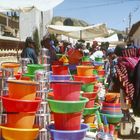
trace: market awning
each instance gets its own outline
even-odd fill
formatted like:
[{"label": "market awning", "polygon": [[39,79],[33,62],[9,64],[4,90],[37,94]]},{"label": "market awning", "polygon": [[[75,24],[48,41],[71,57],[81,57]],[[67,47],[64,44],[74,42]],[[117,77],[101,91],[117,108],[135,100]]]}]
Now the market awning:
[{"label": "market awning", "polygon": [[41,11],[46,11],[51,9],[55,7],[59,4],[65,0],[1,0],[0,3],[0,11],[5,12],[3,11],[8,11],[12,10],[17,11],[21,10],[22,11],[27,11],[33,9],[31,8],[36,8]]},{"label": "market awning", "polygon": [[103,37],[109,34],[108,31],[108,30],[105,24],[98,24],[96,25],[88,26],[86,27],[72,26],[55,25],[51,25],[47,26],[48,31],[49,33],[60,34],[76,39],[90,40],[93,39],[97,37]]}]

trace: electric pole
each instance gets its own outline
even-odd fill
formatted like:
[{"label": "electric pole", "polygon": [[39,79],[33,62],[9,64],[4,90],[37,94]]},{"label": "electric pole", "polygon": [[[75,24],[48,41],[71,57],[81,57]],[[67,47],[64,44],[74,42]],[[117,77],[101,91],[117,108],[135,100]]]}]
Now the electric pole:
[{"label": "electric pole", "polygon": [[132,16],[131,11],[129,14],[129,32],[131,28]]}]

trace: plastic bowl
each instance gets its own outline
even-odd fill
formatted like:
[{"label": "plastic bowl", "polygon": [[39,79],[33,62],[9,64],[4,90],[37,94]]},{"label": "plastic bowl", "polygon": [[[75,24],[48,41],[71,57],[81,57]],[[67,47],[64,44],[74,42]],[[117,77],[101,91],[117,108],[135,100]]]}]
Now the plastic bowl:
[{"label": "plastic bowl", "polygon": [[96,99],[97,95],[97,92],[84,92],[81,94],[84,98],[85,97],[89,99]]},{"label": "plastic bowl", "polygon": [[116,112],[118,111],[113,111],[101,110],[101,113],[114,115],[121,115],[122,113],[122,111]]},{"label": "plastic bowl", "polygon": [[10,113],[8,112],[36,112],[39,108],[41,102],[41,98],[37,98],[34,100],[22,100],[10,98],[8,96],[4,96],[0,98],[2,98],[2,101],[4,108],[6,111],[6,112]]},{"label": "plastic bowl", "polygon": [[54,95],[54,99],[57,100],[62,100],[66,101],[64,100],[71,101],[78,101],[80,97],[80,93],[82,84],[82,82],[78,81],[52,81],[51,84],[53,91]]},{"label": "plastic bowl", "polygon": [[116,109],[116,107],[120,108],[121,106],[121,104],[119,103],[111,103],[103,102],[102,105],[104,107],[113,107],[111,108],[115,107]]},{"label": "plastic bowl", "polygon": [[95,83],[86,83],[88,84],[83,84],[81,90],[85,92],[93,92],[94,91],[94,87]]},{"label": "plastic bowl", "polygon": [[70,73],[69,74],[69,70],[68,66],[60,65],[52,65],[52,69],[53,75],[69,75]]},{"label": "plastic bowl", "polygon": [[104,76],[105,74],[105,70],[98,70],[98,75],[100,76]]},{"label": "plastic bowl", "polygon": [[8,113],[7,116],[7,127],[18,128],[24,128],[29,129],[33,128],[35,119],[35,116],[36,112],[30,112],[32,113],[28,112],[22,112],[16,113],[12,112],[14,113]]},{"label": "plastic bowl", "polygon": [[9,94],[8,92],[9,96],[9,98],[21,99],[26,100],[34,100],[36,96],[37,85],[40,83],[38,83],[33,81],[23,80],[9,80],[7,81],[8,85]]},{"label": "plastic bowl", "polygon": [[84,112],[83,113],[84,117],[86,115],[95,114],[96,111],[99,110],[100,106],[94,105],[94,107],[92,108],[84,108]]},{"label": "plastic bowl", "polygon": [[100,62],[104,61],[103,60],[103,58],[97,57],[95,57],[95,61]]},{"label": "plastic bowl", "polygon": [[77,75],[80,76],[93,76],[93,72],[94,66],[89,66],[83,65],[85,66],[81,65],[79,66],[77,66]]},{"label": "plastic bowl", "polygon": [[[122,117],[123,117],[123,114],[117,115],[113,115],[109,114],[99,113],[102,115],[100,116],[105,115],[107,118],[108,123],[115,124],[120,122]],[[102,117],[101,117],[101,118],[102,118]]]},{"label": "plastic bowl", "polygon": [[35,127],[37,128],[29,129],[24,129],[12,128],[5,126],[0,126],[2,133],[2,137],[6,140],[20,140],[18,139],[27,140],[35,140],[37,137],[39,132],[39,128]]},{"label": "plastic bowl", "polygon": [[28,74],[34,75],[36,70],[42,69],[46,69],[44,68],[46,67],[41,64],[28,64],[27,67]]},{"label": "plastic bowl", "polygon": [[82,62],[85,62],[90,61],[90,57],[88,56],[83,56],[82,58]]},{"label": "plastic bowl", "polygon": [[50,79],[52,80],[50,81],[59,80],[71,80],[71,75],[51,75]]},{"label": "plastic bowl", "polygon": [[70,113],[65,113],[67,114],[61,113],[56,113],[52,112],[54,119],[54,123],[56,131],[57,130],[66,130],[64,131],[69,130],[80,130],[80,125],[82,116],[82,112]]},{"label": "plastic bowl", "polygon": [[3,62],[1,65],[2,68],[12,68],[13,69],[15,74],[18,73],[18,72],[20,65],[19,63],[13,62]]},{"label": "plastic bowl", "polygon": [[92,83],[97,81],[96,78],[96,76],[83,76],[73,75],[74,80],[77,81],[82,81],[84,83],[91,83],[92,81]]},{"label": "plastic bowl", "polygon": [[48,101],[50,108],[51,111],[57,113],[71,113],[84,111],[82,110],[84,109],[86,102],[90,101],[86,98],[82,97],[81,97],[79,101],[63,101],[51,99],[50,98],[46,99]]},{"label": "plastic bowl", "polygon": [[86,124],[81,124],[81,129],[80,130],[70,131],[65,131],[55,130],[54,124],[49,125],[47,128],[50,132],[51,136],[51,138],[54,140],[83,140],[85,136],[87,131],[89,128],[90,127]]}]

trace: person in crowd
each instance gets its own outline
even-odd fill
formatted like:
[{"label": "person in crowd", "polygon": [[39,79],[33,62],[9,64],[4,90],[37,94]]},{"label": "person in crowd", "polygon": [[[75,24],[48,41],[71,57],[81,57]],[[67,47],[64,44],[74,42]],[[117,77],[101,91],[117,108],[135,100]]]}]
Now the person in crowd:
[{"label": "person in crowd", "polygon": [[120,82],[118,78],[119,78],[116,74],[116,67],[115,67],[118,63],[118,59],[120,59],[123,55],[123,51],[125,48],[125,46],[123,45],[118,45],[111,51],[112,50],[108,50],[109,61],[110,65],[110,70],[108,82],[109,82],[109,88],[108,90],[112,92],[119,92],[120,88],[119,89],[120,85]]},{"label": "person in crowd", "polygon": [[38,60],[37,55],[35,49],[35,43],[31,37],[27,37],[25,42],[25,46],[23,50],[22,49],[21,58],[29,58],[31,61],[31,63],[38,64]]},{"label": "person in crowd", "polygon": [[56,49],[53,47],[55,47],[52,42],[52,41],[49,37],[45,36],[44,35],[42,43],[43,47],[47,48],[49,50],[50,60],[50,65],[51,65],[56,61],[58,61],[58,58],[56,54]]}]

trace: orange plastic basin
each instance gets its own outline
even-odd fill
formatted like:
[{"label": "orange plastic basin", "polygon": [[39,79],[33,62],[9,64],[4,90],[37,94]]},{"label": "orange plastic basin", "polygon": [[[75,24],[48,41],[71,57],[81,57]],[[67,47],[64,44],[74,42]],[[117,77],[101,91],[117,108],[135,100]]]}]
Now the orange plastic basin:
[{"label": "orange plastic basin", "polygon": [[8,85],[9,93],[9,98],[21,99],[26,100],[34,100],[36,96],[36,92],[38,83],[36,82],[25,80],[9,80],[7,81]]},{"label": "orange plastic basin", "polygon": [[17,128],[24,128],[29,129],[33,128],[35,119],[35,112],[33,113],[21,112],[19,113],[7,114],[7,125],[8,127]]},{"label": "orange plastic basin", "polygon": [[18,72],[20,65],[19,63],[13,62],[3,62],[1,65],[2,68],[13,68],[14,69],[14,73],[18,73]]},{"label": "orange plastic basin", "polygon": [[21,140],[19,139],[24,140],[35,140],[37,137],[39,132],[39,128],[35,127],[37,128],[29,129],[24,129],[12,128],[5,126],[0,126],[0,127],[2,131],[2,137],[6,140]]},{"label": "orange plastic basin", "polygon": [[93,71],[94,67],[93,66],[89,66],[83,65],[85,66],[81,65],[79,66],[77,66],[77,75],[80,76],[93,76]]}]

